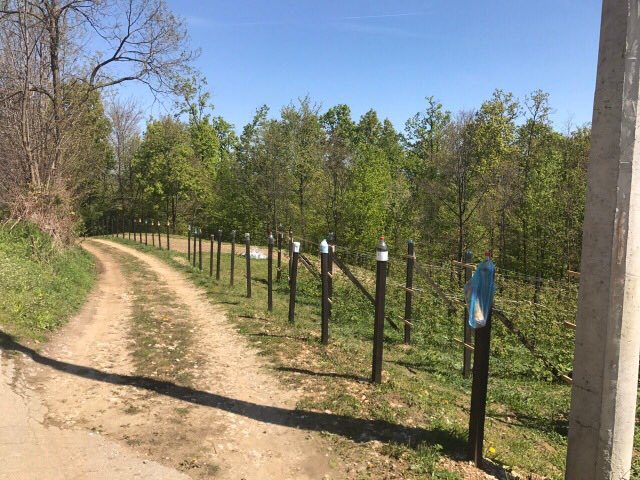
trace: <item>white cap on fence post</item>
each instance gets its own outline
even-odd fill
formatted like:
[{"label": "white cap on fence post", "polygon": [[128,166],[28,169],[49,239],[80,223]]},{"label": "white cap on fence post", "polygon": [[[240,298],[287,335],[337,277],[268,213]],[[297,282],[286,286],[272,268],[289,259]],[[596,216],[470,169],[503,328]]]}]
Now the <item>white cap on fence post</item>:
[{"label": "white cap on fence post", "polygon": [[384,236],[381,236],[379,240],[378,244],[376,248],[376,260],[378,261],[387,262],[388,260],[388,251],[386,243],[385,244]]},{"label": "white cap on fence post", "polygon": [[325,238],[320,244],[320,252],[321,254],[325,254],[329,252],[329,246]]},{"label": "white cap on fence post", "polygon": [[300,251],[300,242],[298,241],[294,241],[293,244],[293,252],[295,253],[299,253]]}]

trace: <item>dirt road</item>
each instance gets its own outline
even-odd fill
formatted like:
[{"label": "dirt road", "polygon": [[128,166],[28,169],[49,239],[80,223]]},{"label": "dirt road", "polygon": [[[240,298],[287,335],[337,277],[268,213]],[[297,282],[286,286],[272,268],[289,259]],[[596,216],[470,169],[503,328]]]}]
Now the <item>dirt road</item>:
[{"label": "dirt road", "polygon": [[86,249],[96,256],[100,267],[98,284],[84,308],[39,353],[12,340],[5,341],[0,360],[0,404],[5,411],[0,418],[0,479],[136,478],[305,479],[342,478],[327,444],[316,435],[295,426],[304,420],[294,411],[298,393],[285,390],[265,367],[264,362],[228,324],[222,309],[209,303],[204,294],[162,261],[112,241],[94,240],[83,243]]}]

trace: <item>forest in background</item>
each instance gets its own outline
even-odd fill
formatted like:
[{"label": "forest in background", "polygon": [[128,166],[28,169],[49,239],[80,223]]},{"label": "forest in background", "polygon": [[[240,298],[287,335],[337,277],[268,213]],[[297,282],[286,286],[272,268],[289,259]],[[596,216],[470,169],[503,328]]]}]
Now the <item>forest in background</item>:
[{"label": "forest in background", "polygon": [[414,240],[422,255],[432,259],[462,258],[467,249],[479,255],[490,249],[501,268],[539,277],[558,277],[579,268],[582,223],[590,130],[587,126],[556,131],[550,121],[549,95],[539,90],[519,102],[511,93],[498,90],[474,111],[451,112],[433,97],[399,130],[372,109],[356,119],[347,104],[325,108],[304,96],[272,115],[267,105],[258,108],[253,118],[237,135],[235,127],[213,113],[207,92],[190,81],[182,84],[183,95],[173,115],[148,120],[143,131],[138,129],[141,113],[132,103],[108,103],[104,120],[107,149],[104,173],[81,210],[87,226],[100,224],[102,218],[145,218],[171,222],[177,232],[185,233],[188,224],[201,226],[208,233],[235,230],[252,233],[259,243],[268,230],[291,227],[295,236],[318,242],[332,231],[338,244],[355,251],[372,252],[378,237],[384,234],[392,251],[404,251],[406,239]]},{"label": "forest in background", "polygon": [[[377,238],[384,234],[392,251],[404,251],[406,239],[414,240],[422,256],[434,259],[462,258],[467,249],[479,256],[490,249],[499,267],[538,277],[558,277],[579,266],[590,127],[568,125],[559,131],[552,123],[549,93],[535,91],[521,100],[500,89],[471,111],[452,112],[431,96],[404,125],[395,126],[372,109],[356,119],[347,105],[324,106],[305,96],[276,111],[261,105],[247,125],[236,127],[215,114],[205,82],[191,64],[198,53],[190,50],[184,21],[172,14],[162,0],[87,2],[52,0],[44,2],[5,0],[0,4],[0,183],[0,204],[6,218],[31,221],[53,236],[58,245],[70,244],[77,235],[96,232],[108,219],[143,218],[170,222],[175,232],[186,233],[187,224],[196,224],[211,234],[218,229],[251,232],[258,241],[281,224],[297,236],[317,241],[333,232],[338,244],[353,250],[372,252]],[[159,118],[148,118],[137,103],[118,95],[118,86],[141,81],[162,100],[169,113]]]}]

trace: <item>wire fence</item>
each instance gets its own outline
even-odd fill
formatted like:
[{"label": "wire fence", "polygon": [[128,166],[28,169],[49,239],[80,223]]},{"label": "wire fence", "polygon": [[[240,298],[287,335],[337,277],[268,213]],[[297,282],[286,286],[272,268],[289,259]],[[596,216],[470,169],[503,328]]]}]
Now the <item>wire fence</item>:
[{"label": "wire fence", "polygon": [[[532,377],[547,381],[571,382],[571,375],[577,306],[578,284],[570,275],[563,279],[545,279],[497,267],[495,276],[496,290],[494,306],[498,320],[494,335],[495,340],[491,355],[499,364],[503,374]],[[410,322],[416,344],[425,343],[426,337],[446,337],[446,350],[453,355],[458,351],[468,348],[462,338],[465,302],[463,290],[465,274],[464,270],[473,266],[454,261],[423,262],[417,253],[416,258],[416,274],[412,288],[414,314],[411,319],[404,318],[407,287],[404,276],[406,272],[406,255],[390,255],[388,263],[387,310],[391,318]],[[336,256],[352,268],[354,274],[365,287],[373,288],[376,259],[374,252],[364,252],[336,245]],[[308,258],[316,262],[317,242],[301,239]]]}]

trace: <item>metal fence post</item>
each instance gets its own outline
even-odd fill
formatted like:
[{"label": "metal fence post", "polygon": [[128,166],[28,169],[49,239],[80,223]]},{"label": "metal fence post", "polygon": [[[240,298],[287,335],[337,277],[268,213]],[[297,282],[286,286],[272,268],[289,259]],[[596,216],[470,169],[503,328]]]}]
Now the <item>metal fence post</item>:
[{"label": "metal fence post", "polygon": [[273,278],[272,276],[273,258],[274,236],[270,233],[268,237],[268,291],[268,311],[272,313],[273,307],[273,286],[272,284]]},{"label": "metal fence post", "polygon": [[231,247],[230,270],[230,286],[234,286],[235,259],[236,235],[236,230],[232,230],[231,233]]},{"label": "metal fence post", "polygon": [[386,274],[388,259],[388,249],[383,237],[380,237],[376,250],[376,285],[375,308],[375,316],[373,346],[372,383],[380,384],[382,379],[383,344],[384,338],[385,305],[386,287]]},{"label": "metal fence post", "polygon": [[222,229],[218,229],[217,247],[216,268],[216,280],[220,280],[220,273],[221,253],[221,243],[222,233],[223,233]]},{"label": "metal fence post", "polygon": [[293,253],[290,259],[290,290],[289,309],[289,313],[288,317],[289,323],[294,323],[295,315],[295,304],[297,283],[297,279],[298,261],[300,249],[300,242],[292,242],[292,249]]},{"label": "metal fence post", "polygon": [[144,221],[145,239],[145,246],[148,245],[148,219],[145,219]]},{"label": "metal fence post", "polygon": [[152,246],[156,247],[155,238],[155,234],[154,230],[155,224],[155,220],[151,220],[150,225],[150,231],[152,239]]},{"label": "metal fence post", "polygon": [[245,232],[245,247],[246,269],[246,284],[247,298],[251,298],[251,281],[250,248],[250,234]]},{"label": "metal fence post", "polygon": [[406,283],[405,286],[405,303],[404,326],[404,343],[408,345],[411,341],[412,304],[413,294],[413,274],[415,258],[414,253],[414,244],[412,240],[407,241]]},{"label": "metal fence post", "polygon": [[188,236],[187,240],[188,254],[188,259],[190,262],[191,258],[191,225],[188,225]]},{"label": "metal fence post", "polygon": [[[463,322],[464,322],[463,329],[463,377],[467,378],[470,376],[472,368],[471,363],[472,352],[468,345],[471,345],[473,333],[468,321],[468,309],[464,307]],[[464,278],[465,284],[468,282],[472,275],[472,268],[469,266],[473,259],[473,255],[471,251],[466,251],[464,255]]]},{"label": "metal fence post", "polygon": [[170,248],[170,237],[169,232],[170,226],[170,222],[171,221],[167,220],[166,227],[166,239],[167,249],[169,252]]},{"label": "metal fence post", "polygon": [[157,230],[158,240],[158,246],[160,250],[162,249],[161,236],[161,230],[160,221],[158,220],[156,225],[157,227],[156,232]]},{"label": "metal fence post", "polygon": [[330,312],[329,308],[329,281],[328,268],[329,246],[326,240],[322,240],[320,244],[321,277],[322,287],[321,310],[321,344],[328,344],[329,330],[329,316]]}]

